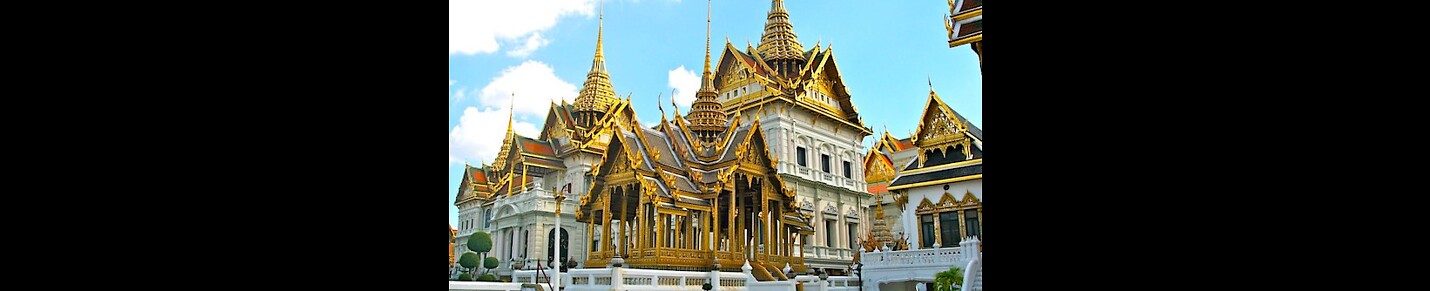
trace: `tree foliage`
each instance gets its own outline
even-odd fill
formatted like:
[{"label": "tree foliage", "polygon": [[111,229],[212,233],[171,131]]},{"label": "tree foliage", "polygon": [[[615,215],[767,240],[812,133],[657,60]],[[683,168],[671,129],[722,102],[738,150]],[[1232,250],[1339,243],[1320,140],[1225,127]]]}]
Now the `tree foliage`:
[{"label": "tree foliage", "polygon": [[486,257],[483,263],[483,267],[489,269],[495,269],[497,268],[499,264],[499,260],[495,257]]},{"label": "tree foliage", "polygon": [[484,232],[476,232],[470,236],[466,244],[469,250],[480,253],[484,253],[488,252],[492,249],[493,243],[489,234]]},{"label": "tree foliage", "polygon": [[473,269],[477,268],[479,263],[477,253],[468,252],[463,254],[459,260],[459,265],[465,268],[469,269]]},{"label": "tree foliage", "polygon": [[942,272],[936,274],[934,284],[937,291],[949,291],[958,290],[961,288],[963,281],[963,271],[958,267],[951,267],[949,270]]}]

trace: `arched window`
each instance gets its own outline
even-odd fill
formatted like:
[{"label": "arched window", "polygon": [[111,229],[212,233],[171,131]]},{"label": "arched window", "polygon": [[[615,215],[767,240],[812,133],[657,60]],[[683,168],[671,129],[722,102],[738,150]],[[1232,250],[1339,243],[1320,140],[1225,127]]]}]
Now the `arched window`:
[{"label": "arched window", "polygon": [[[561,262],[568,262],[570,259],[569,243],[570,237],[567,231],[564,229],[560,229],[561,235],[560,247],[561,253]],[[553,247],[556,246],[555,239],[555,233],[556,229],[554,229],[550,231],[549,230],[546,257],[546,262],[551,262],[553,259],[554,251]],[[564,267],[570,267],[569,265]]]}]

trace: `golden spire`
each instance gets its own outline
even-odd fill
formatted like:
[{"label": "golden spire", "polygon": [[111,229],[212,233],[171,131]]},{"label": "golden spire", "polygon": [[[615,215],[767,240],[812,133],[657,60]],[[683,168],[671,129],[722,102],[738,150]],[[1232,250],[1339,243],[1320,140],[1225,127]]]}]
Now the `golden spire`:
[{"label": "golden spire", "polygon": [[511,95],[509,109],[509,115],[507,129],[507,134],[509,137],[514,134],[512,128],[513,123],[514,111],[514,104],[515,96],[514,98],[514,91]]},{"label": "golden spire", "polygon": [[791,60],[804,61],[804,50],[793,30],[789,15],[782,0],[772,0],[771,9],[768,13],[767,20],[759,48],[759,53],[763,54],[765,59],[770,61]]},{"label": "golden spire", "polygon": [[710,1],[707,0],[707,37],[705,61],[701,87],[696,93],[696,99],[693,103],[691,110],[687,118],[691,123],[690,130],[697,135],[701,141],[712,142],[724,131],[729,120],[720,103],[716,98],[717,92],[713,85],[713,75],[710,71]]},{"label": "golden spire", "polygon": [[711,24],[711,1],[707,0],[707,37],[705,54],[704,67],[702,75],[702,85],[698,92],[709,92],[713,94],[715,90],[713,86],[713,76],[711,72],[710,40],[711,36],[710,30]]},{"label": "golden spire", "polygon": [[598,15],[598,37],[592,70],[593,72],[598,70],[603,71],[605,70],[603,54],[603,4],[598,1],[599,10]]},{"label": "golden spire", "polygon": [[599,14],[598,30],[598,38],[592,66],[579,94],[574,102],[578,125],[584,127],[591,127],[593,123],[600,119],[610,107],[614,103],[618,102],[605,65],[603,51],[603,5]]}]

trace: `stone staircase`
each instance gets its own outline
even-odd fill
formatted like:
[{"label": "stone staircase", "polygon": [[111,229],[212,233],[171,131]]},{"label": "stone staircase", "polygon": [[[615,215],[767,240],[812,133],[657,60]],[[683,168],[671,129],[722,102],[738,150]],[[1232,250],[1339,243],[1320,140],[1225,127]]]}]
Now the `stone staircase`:
[{"label": "stone staircase", "polygon": [[981,267],[980,265],[979,270],[975,276],[976,280],[973,285],[974,285],[970,291],[982,291],[982,290],[981,286],[983,281],[982,274],[982,265]]}]

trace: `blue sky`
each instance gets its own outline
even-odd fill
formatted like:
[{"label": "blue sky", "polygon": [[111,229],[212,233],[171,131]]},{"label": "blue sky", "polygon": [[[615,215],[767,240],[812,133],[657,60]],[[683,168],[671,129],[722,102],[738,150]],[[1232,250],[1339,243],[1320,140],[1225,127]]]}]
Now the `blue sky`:
[{"label": "blue sky", "polygon": [[[464,162],[489,164],[496,155],[506,128],[509,105],[515,103],[515,131],[535,138],[551,100],[573,100],[590,68],[595,48],[598,19],[596,0],[552,0],[530,1],[478,0],[449,2],[449,223],[457,227],[457,208],[451,205],[461,179]],[[786,0],[785,5],[801,43],[809,50],[819,41],[824,48],[832,43],[834,55],[852,99],[867,126],[879,132],[886,126],[896,137],[905,138],[916,128],[929,88],[928,77],[943,100],[981,129],[981,75],[976,54],[967,46],[948,48],[941,19],[949,11],[945,0],[888,1],[820,0]],[[657,102],[669,108],[672,89],[677,89],[682,113],[688,111],[703,65],[706,22],[706,0],[608,0],[604,2],[604,54],[614,88],[622,98],[630,94],[640,121],[647,123],[660,120]],[[757,46],[771,1],[748,0],[712,2],[711,45],[712,62],[716,62],[727,39],[743,51],[747,43]],[[866,149],[875,139],[865,138]]]}]

